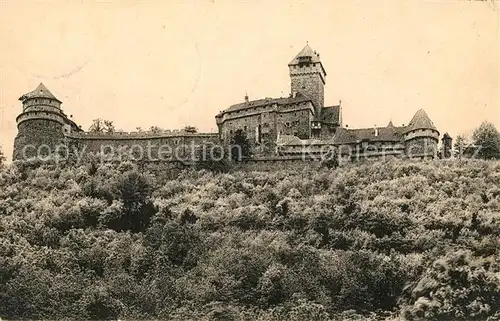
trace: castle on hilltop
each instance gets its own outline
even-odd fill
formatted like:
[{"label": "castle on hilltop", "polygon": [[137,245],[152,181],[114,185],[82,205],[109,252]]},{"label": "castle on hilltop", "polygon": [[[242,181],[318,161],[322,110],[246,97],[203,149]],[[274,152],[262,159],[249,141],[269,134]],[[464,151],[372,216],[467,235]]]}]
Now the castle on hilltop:
[{"label": "castle on hilltop", "polygon": [[[361,157],[379,157],[384,154],[402,157],[409,155],[421,158],[432,158],[436,157],[439,132],[423,109],[418,110],[407,126],[394,126],[391,121],[384,127],[353,129],[343,125],[341,104],[330,106],[324,105],[324,89],[327,74],[318,54],[307,44],[288,65],[291,81],[291,91],[288,97],[251,100],[246,95],[244,101],[229,107],[215,116],[218,133],[193,133],[180,130],[152,132],[109,133],[97,132],[85,132],[63,112],[60,102],[42,83],[33,91],[21,96],[22,112],[17,118],[18,133],[14,142],[14,160],[35,156],[42,149],[47,149],[47,153],[54,152],[58,146],[75,146],[88,152],[102,152],[103,146],[124,147],[141,146],[149,149],[155,160],[162,146],[168,145],[172,149],[183,146],[195,145],[200,146],[210,143],[228,144],[237,132],[245,134],[254,150],[254,157],[294,158],[305,154],[316,155],[327,148],[337,150],[341,156],[349,160]],[[182,154],[187,157],[190,151],[186,150]]]}]

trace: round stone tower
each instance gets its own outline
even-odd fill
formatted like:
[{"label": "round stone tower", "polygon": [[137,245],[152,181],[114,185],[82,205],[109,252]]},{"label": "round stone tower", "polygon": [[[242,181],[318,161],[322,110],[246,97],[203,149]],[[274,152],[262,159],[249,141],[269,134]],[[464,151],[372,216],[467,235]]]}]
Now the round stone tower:
[{"label": "round stone tower", "polygon": [[44,157],[57,151],[58,145],[64,143],[64,131],[69,131],[67,118],[61,109],[61,101],[56,98],[41,82],[40,85],[32,92],[22,95],[19,99],[22,103],[22,112],[16,119],[18,129],[18,133],[14,141],[14,147],[13,160],[27,159],[34,157]]},{"label": "round stone tower", "polygon": [[407,126],[406,126],[403,137],[405,144],[405,151],[407,156],[411,158],[437,158],[437,146],[439,139],[439,132],[423,109],[419,109]]}]

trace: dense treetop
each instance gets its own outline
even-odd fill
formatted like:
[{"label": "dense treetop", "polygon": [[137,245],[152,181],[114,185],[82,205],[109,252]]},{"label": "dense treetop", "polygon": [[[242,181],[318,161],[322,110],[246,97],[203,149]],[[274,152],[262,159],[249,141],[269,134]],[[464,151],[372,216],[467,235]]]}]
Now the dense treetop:
[{"label": "dense treetop", "polygon": [[180,320],[345,320],[403,317],[412,320],[498,320],[500,303],[500,272],[498,246],[500,239],[500,162],[472,160],[416,162],[391,160],[362,164],[352,164],[334,169],[303,166],[257,171],[234,170],[224,173],[188,169],[175,173],[151,173],[127,162],[116,164],[91,164],[77,168],[29,163],[16,163],[0,169],[0,316],[6,319],[129,319],[158,318]]}]

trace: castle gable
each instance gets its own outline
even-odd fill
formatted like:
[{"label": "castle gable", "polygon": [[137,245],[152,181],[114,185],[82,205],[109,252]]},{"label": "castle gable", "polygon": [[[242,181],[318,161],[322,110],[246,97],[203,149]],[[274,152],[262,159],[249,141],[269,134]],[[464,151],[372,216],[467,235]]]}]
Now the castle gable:
[{"label": "castle gable", "polygon": [[340,124],[340,105],[336,105],[338,106],[333,106],[323,107],[321,111],[320,121],[323,123],[338,125]]}]

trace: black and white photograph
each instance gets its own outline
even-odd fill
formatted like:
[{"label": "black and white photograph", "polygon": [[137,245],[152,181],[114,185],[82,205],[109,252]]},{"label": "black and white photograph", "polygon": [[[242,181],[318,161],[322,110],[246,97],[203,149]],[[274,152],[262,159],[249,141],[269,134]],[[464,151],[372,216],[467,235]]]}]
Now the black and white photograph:
[{"label": "black and white photograph", "polygon": [[0,0],[0,320],[340,321],[500,321],[500,0]]}]

